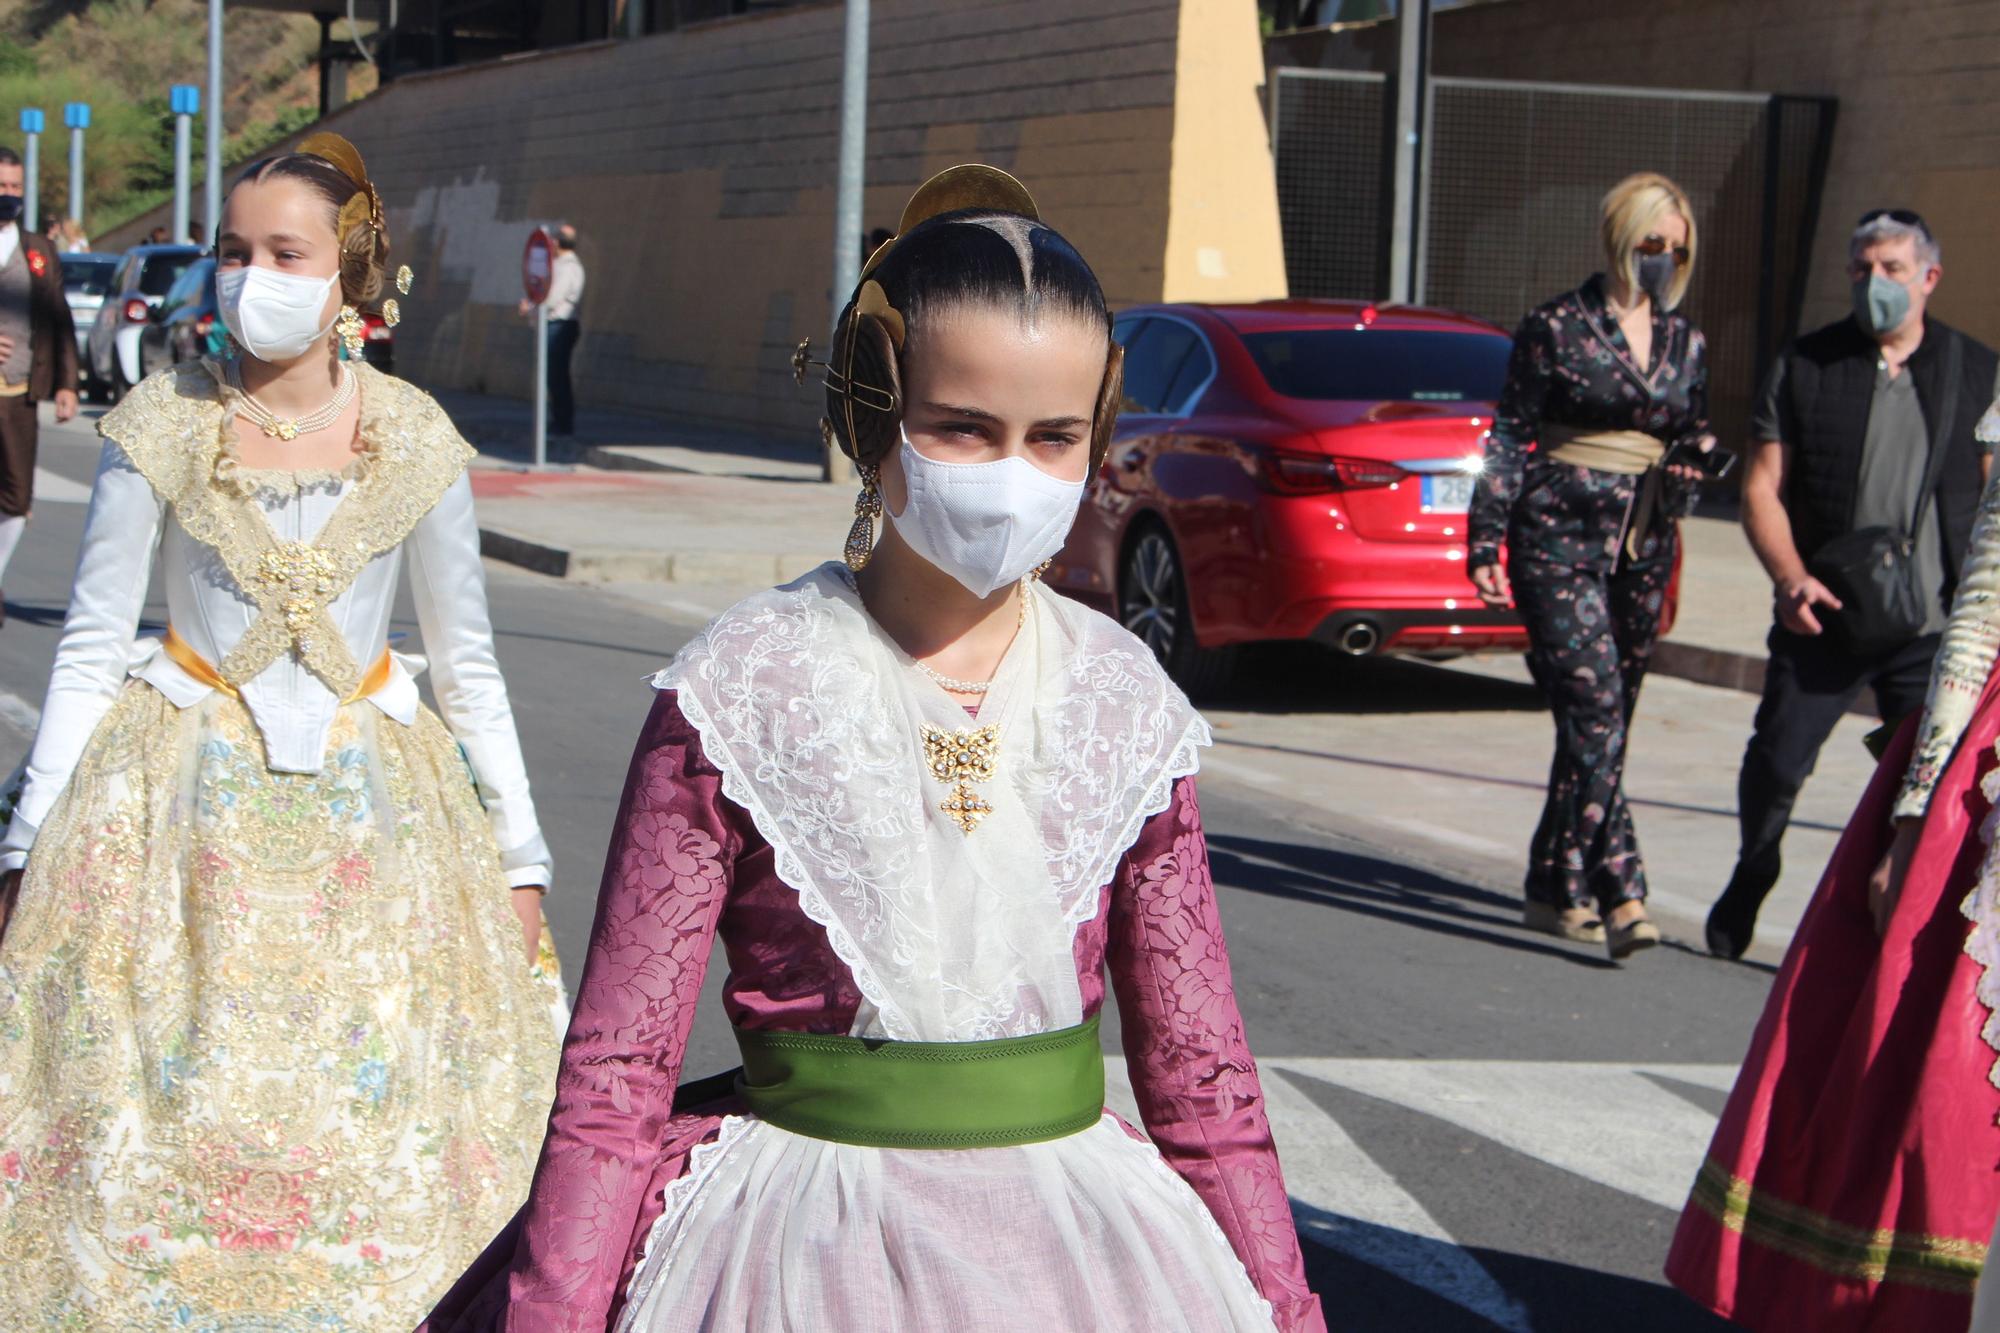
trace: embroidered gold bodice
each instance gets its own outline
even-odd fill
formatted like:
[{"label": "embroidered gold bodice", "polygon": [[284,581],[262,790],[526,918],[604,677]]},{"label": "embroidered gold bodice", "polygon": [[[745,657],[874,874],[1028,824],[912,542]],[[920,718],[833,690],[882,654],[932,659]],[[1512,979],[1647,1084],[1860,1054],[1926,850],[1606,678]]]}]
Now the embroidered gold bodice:
[{"label": "embroidered gold bodice", "polygon": [[370,561],[401,543],[463,471],[473,452],[437,405],[421,391],[358,362],[361,451],[350,471],[357,483],[312,541],[280,541],[254,499],[254,486],[237,459],[233,421],[243,402],[213,362],[201,362],[147,380],[104,418],[99,430],[119,444],[190,536],[214,551],[242,595],[259,609],[255,622],[217,666],[222,678],[240,687],[289,650],[337,696],[352,693],[364,670],[326,611]]}]

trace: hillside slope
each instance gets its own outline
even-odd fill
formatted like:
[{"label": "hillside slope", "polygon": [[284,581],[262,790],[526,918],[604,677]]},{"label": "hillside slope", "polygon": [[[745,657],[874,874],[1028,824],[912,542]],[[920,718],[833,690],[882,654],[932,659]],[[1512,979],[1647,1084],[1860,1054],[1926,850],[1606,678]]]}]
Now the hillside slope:
[{"label": "hillside slope", "polygon": [[[62,106],[75,100],[91,104],[93,120],[86,139],[85,222],[96,234],[159,202],[172,188],[172,122],[167,99],[172,84],[205,84],[207,0],[41,0],[0,0],[0,143],[18,144],[19,110],[33,106],[45,110],[49,130],[43,141],[40,199],[43,225],[51,225],[67,211],[68,189],[67,132],[61,128]],[[225,20],[224,162],[236,162],[313,119],[317,108],[317,23],[309,17],[229,8]],[[350,95],[360,96],[373,86],[372,72],[363,65],[350,76]],[[204,125],[195,122],[197,199]]]}]

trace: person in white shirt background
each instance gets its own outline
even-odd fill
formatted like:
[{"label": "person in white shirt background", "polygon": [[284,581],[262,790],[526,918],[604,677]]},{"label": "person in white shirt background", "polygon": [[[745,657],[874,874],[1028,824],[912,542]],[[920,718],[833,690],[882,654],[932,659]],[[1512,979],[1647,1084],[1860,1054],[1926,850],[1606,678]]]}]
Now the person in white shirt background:
[{"label": "person in white shirt background", "polygon": [[[546,303],[547,308],[549,433],[558,436],[573,436],[575,432],[574,398],[570,364],[580,335],[579,311],[585,288],[586,272],[577,252],[578,235],[574,226],[563,222],[552,231],[557,246]],[[532,312],[533,304],[525,300],[518,307],[524,316]]]}]

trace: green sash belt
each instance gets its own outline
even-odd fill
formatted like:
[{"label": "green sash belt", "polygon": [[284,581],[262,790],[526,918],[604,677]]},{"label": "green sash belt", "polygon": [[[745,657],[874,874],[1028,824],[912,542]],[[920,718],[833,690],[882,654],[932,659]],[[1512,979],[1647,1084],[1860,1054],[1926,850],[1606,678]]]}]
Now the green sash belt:
[{"label": "green sash belt", "polygon": [[1086,1130],[1104,1114],[1105,1078],[1096,1016],[1081,1026],[1033,1036],[958,1043],[909,1042],[783,1032],[735,1030],[744,1065],[737,1086],[749,1108],[761,1119],[805,1137],[883,1148],[962,1149],[1008,1146],[1051,1140]]}]

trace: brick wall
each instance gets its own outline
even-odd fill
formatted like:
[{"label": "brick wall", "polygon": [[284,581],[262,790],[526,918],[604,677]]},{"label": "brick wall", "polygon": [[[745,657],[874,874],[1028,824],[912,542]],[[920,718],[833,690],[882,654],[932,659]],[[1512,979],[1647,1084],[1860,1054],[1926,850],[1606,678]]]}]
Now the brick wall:
[{"label": "brick wall", "polygon": [[[809,435],[817,397],[792,385],[787,360],[799,337],[822,339],[830,316],[831,243],[843,7],[832,4],[710,24],[700,28],[405,79],[325,122],[357,142],[387,202],[397,256],[418,274],[398,340],[398,369],[423,384],[524,393],[532,355],[528,323],[517,317],[520,248],[533,221],[567,219],[578,225],[589,284],[577,370],[580,400]],[[1180,0],[876,0],[872,42],[865,228],[893,225],[912,188],[935,169],[975,158],[1012,170],[1027,182],[1046,214],[1091,259],[1115,304],[1158,299],[1166,282]],[[1241,98],[1255,107],[1254,9],[1247,0],[1187,0],[1238,15],[1252,35]],[[1268,244],[1277,245],[1273,196]]]}]

